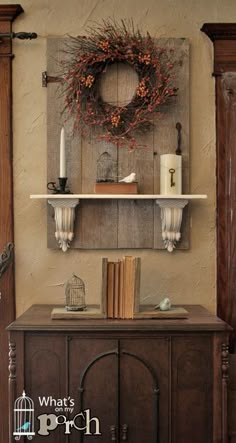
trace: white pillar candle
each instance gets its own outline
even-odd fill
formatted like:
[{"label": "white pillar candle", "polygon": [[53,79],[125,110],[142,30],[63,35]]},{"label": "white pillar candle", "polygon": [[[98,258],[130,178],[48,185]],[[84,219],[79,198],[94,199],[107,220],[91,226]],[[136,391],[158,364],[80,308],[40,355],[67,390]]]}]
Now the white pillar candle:
[{"label": "white pillar candle", "polygon": [[173,154],[164,154],[160,156],[160,193],[165,195],[182,194],[182,156]]},{"label": "white pillar candle", "polygon": [[62,127],[60,137],[60,175],[59,175],[62,179],[62,177],[66,177],[66,163],[65,146],[65,132],[64,127]]}]

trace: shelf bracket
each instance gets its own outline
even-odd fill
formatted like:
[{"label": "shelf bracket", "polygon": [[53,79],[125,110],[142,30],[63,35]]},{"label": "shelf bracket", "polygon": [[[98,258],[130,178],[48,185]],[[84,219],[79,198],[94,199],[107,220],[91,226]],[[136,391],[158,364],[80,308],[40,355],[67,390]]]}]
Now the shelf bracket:
[{"label": "shelf bracket", "polygon": [[168,252],[173,252],[177,242],[181,239],[181,231],[182,215],[183,209],[188,203],[188,199],[173,199],[169,198],[167,199],[157,199],[156,202],[161,209],[162,238],[165,246]]},{"label": "shelf bracket", "polygon": [[48,203],[54,208],[55,226],[56,224],[55,231],[55,236],[63,252],[66,252],[69,247],[72,240],[73,240],[74,234],[75,209],[79,203],[79,199],[75,198],[69,199],[54,199],[53,197],[48,199]]}]

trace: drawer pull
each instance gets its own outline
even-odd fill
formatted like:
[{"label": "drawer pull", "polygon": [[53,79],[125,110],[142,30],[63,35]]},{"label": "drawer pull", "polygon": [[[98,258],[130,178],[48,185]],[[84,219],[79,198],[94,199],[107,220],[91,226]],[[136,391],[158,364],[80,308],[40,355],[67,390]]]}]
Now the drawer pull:
[{"label": "drawer pull", "polygon": [[111,437],[111,441],[116,441],[116,427],[115,425],[111,425],[110,428]]},{"label": "drawer pull", "polygon": [[123,441],[127,441],[127,440],[128,425],[127,424],[123,424],[121,427],[121,440]]}]

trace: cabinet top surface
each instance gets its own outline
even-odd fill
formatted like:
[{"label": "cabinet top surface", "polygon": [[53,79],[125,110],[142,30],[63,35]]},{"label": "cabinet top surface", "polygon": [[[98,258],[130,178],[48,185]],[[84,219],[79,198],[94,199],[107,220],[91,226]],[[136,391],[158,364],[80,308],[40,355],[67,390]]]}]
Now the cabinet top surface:
[{"label": "cabinet top surface", "polygon": [[175,331],[226,331],[231,329],[229,325],[220,319],[203,307],[199,305],[183,305],[183,307],[189,311],[189,319],[165,319],[123,320],[101,319],[93,319],[57,320],[51,319],[51,312],[55,305],[33,305],[24,313],[8,326],[7,330],[46,331],[85,331],[90,332],[103,331],[118,332],[122,331],[131,332],[150,332],[158,331],[162,332]]}]

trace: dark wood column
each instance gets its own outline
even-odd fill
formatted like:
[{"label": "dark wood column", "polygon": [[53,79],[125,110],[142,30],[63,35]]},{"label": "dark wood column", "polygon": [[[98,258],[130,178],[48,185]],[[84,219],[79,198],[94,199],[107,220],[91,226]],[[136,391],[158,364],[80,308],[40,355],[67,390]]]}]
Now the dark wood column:
[{"label": "dark wood column", "polygon": [[214,46],[214,69],[216,97],[216,141],[217,161],[216,165],[217,185],[217,314],[234,328],[231,335],[230,348],[229,394],[228,399],[228,435],[231,443],[236,443],[236,426],[235,419],[236,397],[236,23],[216,24],[204,24],[202,29],[212,41]]},{"label": "dark wood column", "polygon": [[231,353],[236,349],[236,178],[236,69],[236,23],[219,24],[217,23],[210,24],[208,23],[203,25],[201,30],[207,34],[214,44],[214,69],[213,73],[216,81],[216,140],[217,162],[216,166],[217,184],[217,312],[219,316],[230,324],[234,329],[231,339]]},{"label": "dark wood column", "polygon": [[[12,164],[12,44],[11,39],[0,40],[0,255],[8,242],[13,242],[13,187]],[[6,443],[8,440],[8,336],[5,328],[15,317],[14,271],[13,263],[11,264],[0,278],[0,383],[0,443]],[[12,22],[23,10],[20,5],[12,5],[0,5],[0,33],[7,33],[12,31]]]}]

